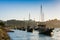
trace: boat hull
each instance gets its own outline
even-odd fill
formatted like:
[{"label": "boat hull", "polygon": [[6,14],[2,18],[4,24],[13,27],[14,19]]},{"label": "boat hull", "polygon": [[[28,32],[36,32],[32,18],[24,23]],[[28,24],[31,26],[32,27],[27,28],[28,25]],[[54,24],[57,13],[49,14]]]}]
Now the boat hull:
[{"label": "boat hull", "polygon": [[52,36],[51,33],[52,31],[53,33],[53,29],[47,29],[49,30],[39,31],[39,34],[43,34],[48,36]]},{"label": "boat hull", "polygon": [[32,27],[31,29],[27,29],[27,32],[33,32],[33,31]]}]

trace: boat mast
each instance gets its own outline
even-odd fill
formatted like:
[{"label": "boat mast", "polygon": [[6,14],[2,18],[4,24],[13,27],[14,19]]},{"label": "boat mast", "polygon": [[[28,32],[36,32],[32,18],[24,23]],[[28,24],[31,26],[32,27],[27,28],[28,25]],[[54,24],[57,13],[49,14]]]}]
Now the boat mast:
[{"label": "boat mast", "polygon": [[29,13],[29,22],[30,20],[30,11]]},{"label": "boat mast", "polygon": [[30,26],[30,11],[29,13],[28,22],[28,26]]},{"label": "boat mast", "polygon": [[42,8],[42,4],[41,7],[41,14],[40,12],[41,16],[41,22],[44,22],[44,14]]}]

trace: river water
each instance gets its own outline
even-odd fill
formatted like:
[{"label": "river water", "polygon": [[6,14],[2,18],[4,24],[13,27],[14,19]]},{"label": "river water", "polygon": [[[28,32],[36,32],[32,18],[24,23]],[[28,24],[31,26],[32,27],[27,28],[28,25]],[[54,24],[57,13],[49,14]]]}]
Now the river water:
[{"label": "river water", "polygon": [[[9,37],[10,35],[11,40],[56,40],[60,40],[59,37],[60,39],[60,36],[56,36],[55,34],[57,33],[55,31],[54,34],[52,37],[44,35],[39,34],[38,31],[35,31],[32,33],[20,30],[12,30],[15,32],[8,32]],[[59,34],[59,33],[58,32],[58,34]]]}]

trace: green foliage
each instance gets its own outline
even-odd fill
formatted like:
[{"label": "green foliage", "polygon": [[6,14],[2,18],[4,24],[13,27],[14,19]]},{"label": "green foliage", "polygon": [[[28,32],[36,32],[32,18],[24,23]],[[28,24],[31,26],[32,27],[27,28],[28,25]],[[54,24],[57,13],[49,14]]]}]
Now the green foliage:
[{"label": "green foliage", "polygon": [[6,25],[2,22],[0,22],[0,26],[4,26]]}]

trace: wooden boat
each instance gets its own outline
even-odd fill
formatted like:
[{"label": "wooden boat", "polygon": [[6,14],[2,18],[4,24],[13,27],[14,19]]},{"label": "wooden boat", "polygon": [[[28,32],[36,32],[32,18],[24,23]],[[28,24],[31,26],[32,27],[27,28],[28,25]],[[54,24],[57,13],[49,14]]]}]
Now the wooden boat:
[{"label": "wooden boat", "polygon": [[30,26],[27,27],[27,32],[33,32],[33,28],[30,28]]},{"label": "wooden boat", "polygon": [[7,31],[10,32],[15,32],[13,31],[9,30],[11,31]]},{"label": "wooden boat", "polygon": [[14,30],[12,30],[8,29],[7,32],[14,32]]},{"label": "wooden boat", "polygon": [[23,31],[25,31],[25,28],[22,28]]},{"label": "wooden boat", "polygon": [[51,36],[51,32],[55,29],[53,28],[49,28],[51,29],[47,28],[46,29],[46,25],[38,25],[39,27],[39,34],[43,34],[49,36]]},{"label": "wooden boat", "polygon": [[5,31],[6,29],[6,32],[14,32],[14,30],[8,28],[4,28]]}]

